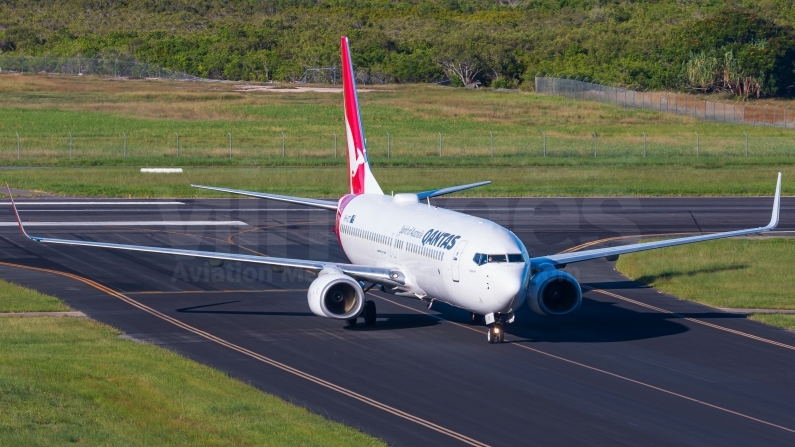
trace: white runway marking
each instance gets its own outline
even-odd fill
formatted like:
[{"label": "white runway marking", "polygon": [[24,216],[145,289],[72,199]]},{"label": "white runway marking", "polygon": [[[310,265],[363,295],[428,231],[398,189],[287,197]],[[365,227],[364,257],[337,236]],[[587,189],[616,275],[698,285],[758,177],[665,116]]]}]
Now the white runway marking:
[{"label": "white runway marking", "polygon": [[[74,201],[67,202],[65,201],[61,202],[57,201],[34,201],[32,202],[16,202],[16,206],[39,205],[48,205],[53,206],[70,205],[184,205],[184,202],[172,201],[153,202],[151,201],[144,202],[124,201],[82,201],[78,202]],[[6,205],[10,205],[10,202],[0,202],[0,204]]]},{"label": "white runway marking", "polygon": [[[80,221],[78,222],[24,222],[24,227],[49,226],[67,227],[84,226],[178,226],[248,226],[248,224],[241,221],[98,221],[94,222],[88,221]],[[0,222],[0,227],[18,227],[17,222]]]}]

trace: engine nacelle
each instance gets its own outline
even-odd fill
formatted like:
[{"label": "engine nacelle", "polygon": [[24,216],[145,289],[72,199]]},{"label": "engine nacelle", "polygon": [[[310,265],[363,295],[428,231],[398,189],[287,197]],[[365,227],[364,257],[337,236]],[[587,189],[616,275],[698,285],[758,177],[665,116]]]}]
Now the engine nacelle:
[{"label": "engine nacelle", "polygon": [[320,272],[318,278],[313,281],[308,290],[308,301],[311,311],[318,316],[345,320],[357,317],[361,314],[365,302],[363,290],[359,283],[352,278],[338,271],[324,271]]},{"label": "engine nacelle", "polygon": [[559,270],[546,270],[538,273],[530,279],[527,296],[528,304],[535,313],[543,315],[558,316],[568,314],[578,309],[582,302],[582,289],[574,277],[567,273]]}]

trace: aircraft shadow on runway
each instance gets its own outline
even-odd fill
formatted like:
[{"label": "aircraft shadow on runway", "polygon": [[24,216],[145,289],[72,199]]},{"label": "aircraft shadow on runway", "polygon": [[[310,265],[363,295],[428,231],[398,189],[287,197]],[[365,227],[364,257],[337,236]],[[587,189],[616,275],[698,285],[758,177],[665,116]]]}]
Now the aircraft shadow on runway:
[{"label": "aircraft shadow on runway", "polygon": [[[438,319],[427,315],[419,314],[379,313],[378,316],[377,324],[373,326],[365,326],[361,321],[355,326],[342,326],[343,330],[368,331],[382,331],[417,328],[433,326],[437,325],[442,322]],[[196,306],[175,309],[175,312],[197,314],[203,314],[251,316],[282,316],[311,317],[316,318],[314,314],[310,312],[280,311],[260,311],[225,309],[210,309],[217,306],[223,306],[242,302],[244,300],[234,300],[207,304]],[[340,321],[341,326],[346,323]]]}]

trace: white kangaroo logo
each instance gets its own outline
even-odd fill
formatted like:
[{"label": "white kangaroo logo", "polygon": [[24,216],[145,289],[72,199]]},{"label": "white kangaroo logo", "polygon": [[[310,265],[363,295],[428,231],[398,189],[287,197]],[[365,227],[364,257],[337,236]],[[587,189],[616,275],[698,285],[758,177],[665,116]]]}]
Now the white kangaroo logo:
[{"label": "white kangaroo logo", "polygon": [[352,171],[352,176],[356,175],[358,171],[360,166],[364,165],[365,161],[362,151],[360,148],[355,148],[356,154],[355,164]]}]

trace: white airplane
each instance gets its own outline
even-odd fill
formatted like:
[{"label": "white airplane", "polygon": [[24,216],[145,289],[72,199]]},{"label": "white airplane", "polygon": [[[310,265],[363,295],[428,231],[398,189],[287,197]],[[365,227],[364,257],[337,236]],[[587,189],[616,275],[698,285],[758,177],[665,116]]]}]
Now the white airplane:
[{"label": "white airplane", "polygon": [[346,321],[353,326],[361,316],[367,326],[376,322],[376,307],[374,301],[365,299],[365,293],[375,286],[387,293],[431,302],[438,301],[470,311],[474,322],[485,316],[488,343],[500,343],[504,340],[503,324],[514,322],[514,312],[527,301],[530,308],[538,314],[556,316],[572,313],[581,306],[582,290],[576,279],[561,269],[569,264],[599,258],[615,259],[622,254],[729,237],[766,232],[775,229],[779,220],[781,176],[779,172],[771,220],[767,226],[756,228],[531,258],[521,240],[509,230],[488,220],[424,204],[422,200],[487,184],[488,181],[416,193],[384,195],[371,171],[368,160],[347,37],[341,37],[341,48],[349,185],[349,192],[337,201],[302,198],[198,185],[194,187],[315,207],[336,211],[335,231],[343,250],[352,263],[343,263],[233,254],[30,236],[26,233],[15,205],[14,209],[22,234],[36,242],[168,254],[253,263],[312,270],[319,273],[308,289],[308,301],[311,311],[319,316]]}]

